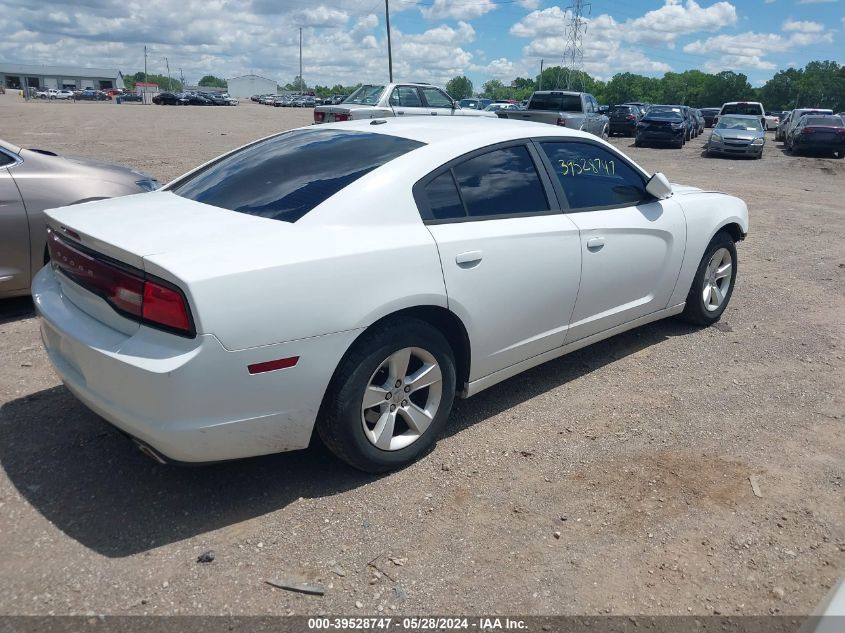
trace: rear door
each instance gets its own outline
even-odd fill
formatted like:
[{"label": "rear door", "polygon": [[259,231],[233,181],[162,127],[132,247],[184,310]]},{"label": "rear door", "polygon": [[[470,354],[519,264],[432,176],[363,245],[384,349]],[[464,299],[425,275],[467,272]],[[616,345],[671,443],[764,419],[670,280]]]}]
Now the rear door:
[{"label": "rear door", "polygon": [[656,200],[646,193],[644,177],[622,157],[601,144],[582,139],[572,140],[549,139],[536,143],[550,173],[555,173],[554,181],[560,199],[568,204],[567,215],[579,229],[582,269],[579,293],[567,334],[566,344],[593,335],[667,307],[679,273],[686,243],[686,222],[681,206],[672,200]]},{"label": "rear door", "polygon": [[429,114],[428,110],[424,105],[418,89],[414,86],[396,86],[390,95],[389,102],[396,116],[401,117],[427,115]]},{"label": "rear door", "polygon": [[28,219],[22,198],[11,173],[19,160],[17,156],[0,149],[0,294],[25,289],[29,284],[31,274],[30,237]]},{"label": "rear door", "polygon": [[547,174],[538,164],[536,149],[523,142],[512,142],[483,149],[451,162],[417,183],[414,194],[422,216],[438,246],[450,309],[458,315],[467,326],[472,352],[471,381],[562,345],[578,291],[581,260],[578,228],[560,211]]}]

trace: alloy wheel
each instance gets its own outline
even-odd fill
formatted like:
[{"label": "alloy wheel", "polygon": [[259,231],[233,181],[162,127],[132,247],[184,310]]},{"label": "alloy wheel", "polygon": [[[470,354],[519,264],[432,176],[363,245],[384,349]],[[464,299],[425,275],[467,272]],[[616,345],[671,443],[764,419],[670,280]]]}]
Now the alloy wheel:
[{"label": "alloy wheel", "polygon": [[730,251],[725,248],[719,248],[712,256],[704,272],[704,278],[702,296],[705,309],[710,312],[717,311],[723,304],[730,288],[731,283],[733,263]]},{"label": "alloy wheel", "polygon": [[403,449],[418,440],[426,431],[436,416],[441,402],[443,383],[441,368],[433,355],[422,348],[408,347],[396,351],[383,361],[371,376],[362,399],[361,418],[364,434],[373,445],[381,450],[392,451]]}]

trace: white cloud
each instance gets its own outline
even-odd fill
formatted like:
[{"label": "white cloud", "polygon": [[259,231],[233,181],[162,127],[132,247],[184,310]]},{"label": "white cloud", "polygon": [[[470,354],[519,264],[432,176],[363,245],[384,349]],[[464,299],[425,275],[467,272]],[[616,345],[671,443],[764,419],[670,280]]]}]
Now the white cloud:
[{"label": "white cloud", "polygon": [[737,23],[736,8],[728,2],[718,2],[704,9],[693,0],[687,0],[685,5],[678,0],[667,0],[663,7],[646,13],[642,17],[622,23],[627,41],[657,43],[671,41],[682,35],[703,31],[714,31]]},{"label": "white cloud", "polygon": [[506,58],[498,58],[485,65],[479,65],[473,64],[470,68],[471,71],[478,73],[487,78],[498,79],[504,81],[509,81],[519,74],[517,66],[511,61]]},{"label": "white cloud", "polygon": [[824,25],[818,22],[808,21],[796,21],[789,18],[782,24],[782,30],[788,32],[818,33],[824,31],[825,29]]},{"label": "white cloud", "polygon": [[772,33],[761,33],[748,32],[735,35],[721,35],[689,43],[682,49],[688,53],[712,56],[703,66],[709,72],[714,72],[728,68],[772,70],[776,68],[775,64],[765,59],[767,54],[784,52],[795,47],[807,46],[812,44],[832,42],[832,33],[816,33],[794,32],[788,37]]},{"label": "white cloud", "polygon": [[429,7],[421,7],[420,11],[423,16],[428,19],[449,19],[464,20],[478,17],[496,9],[496,4],[491,0],[474,0],[470,2],[466,0],[434,0],[433,4]]},{"label": "white cloud", "polygon": [[539,0],[517,0],[517,4],[523,8],[529,10],[536,10],[539,5]]}]

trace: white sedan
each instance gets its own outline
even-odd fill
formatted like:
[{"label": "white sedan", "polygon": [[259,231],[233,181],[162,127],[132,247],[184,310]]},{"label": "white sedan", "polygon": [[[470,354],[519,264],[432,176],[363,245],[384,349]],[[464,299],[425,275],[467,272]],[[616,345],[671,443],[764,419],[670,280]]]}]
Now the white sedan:
[{"label": "white sedan", "polygon": [[162,461],[207,462],[306,448],[315,429],[334,453],[357,468],[376,472],[404,466],[431,447],[447,423],[454,396],[468,397],[532,367],[628,329],[677,314],[700,326],[717,322],[732,296],[737,272],[736,244],[748,231],[747,205],[735,197],[670,184],[662,174],[650,174],[594,135],[548,125],[497,120],[417,117],[409,120],[379,119],[308,127],[271,136],[224,155],[155,192],[48,211],[51,262],[34,278],[33,291],[47,353],[66,386],[87,406],[135,439],[144,452]]}]

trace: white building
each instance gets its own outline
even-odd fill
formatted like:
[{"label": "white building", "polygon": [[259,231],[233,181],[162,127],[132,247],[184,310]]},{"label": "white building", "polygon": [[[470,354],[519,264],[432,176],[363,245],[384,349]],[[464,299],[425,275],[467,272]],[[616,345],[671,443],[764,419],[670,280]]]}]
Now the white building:
[{"label": "white building", "polygon": [[227,89],[230,96],[235,98],[246,99],[253,95],[260,94],[275,94],[277,91],[277,82],[257,75],[251,74],[233,78],[227,80]]},{"label": "white building", "polygon": [[0,61],[0,84],[9,89],[20,89],[25,85],[40,89],[47,89],[51,88],[75,90],[89,88],[103,90],[114,88],[124,88],[123,75],[117,69],[109,69],[63,66],[49,66],[12,63]]}]

